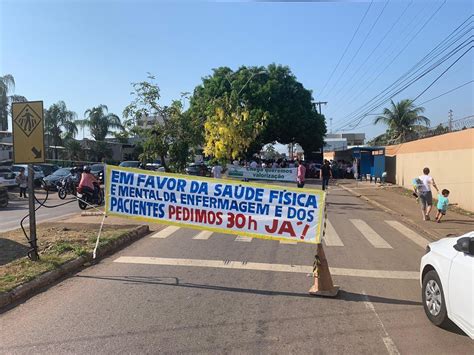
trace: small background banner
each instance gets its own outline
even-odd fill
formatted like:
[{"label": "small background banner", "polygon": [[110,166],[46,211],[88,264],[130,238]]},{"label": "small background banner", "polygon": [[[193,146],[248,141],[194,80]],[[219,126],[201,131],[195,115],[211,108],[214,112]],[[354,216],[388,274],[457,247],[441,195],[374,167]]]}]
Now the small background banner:
[{"label": "small background banner", "polygon": [[239,183],[234,181],[187,176],[111,166],[106,167],[106,208],[107,214],[119,216],[131,217],[136,219],[232,234],[236,234],[266,239],[287,240],[308,243],[320,243],[325,195],[321,190],[301,189],[259,184]]},{"label": "small background banner", "polygon": [[244,179],[243,178],[258,180],[271,180],[275,181],[296,182],[297,178],[297,168],[257,168],[243,167],[229,164],[227,165],[228,177]]}]

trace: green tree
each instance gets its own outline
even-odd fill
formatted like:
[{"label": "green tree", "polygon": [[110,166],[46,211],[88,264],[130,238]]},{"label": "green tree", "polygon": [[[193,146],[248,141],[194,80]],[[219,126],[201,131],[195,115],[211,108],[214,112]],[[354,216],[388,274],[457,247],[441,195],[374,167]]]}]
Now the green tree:
[{"label": "green tree", "polygon": [[99,106],[86,110],[84,114],[85,118],[75,122],[81,127],[88,127],[90,131],[91,136],[97,141],[104,141],[107,135],[111,135],[115,129],[122,130],[124,129],[118,116],[112,113],[108,113],[108,109],[106,105],[101,104]]},{"label": "green tree", "polygon": [[[68,110],[64,101],[59,101],[52,105],[44,112],[45,126],[48,142],[48,146],[58,146],[62,145],[64,139],[74,138],[79,131],[75,122],[76,114],[75,112]],[[56,159],[57,157],[57,147],[56,149]]]},{"label": "green tree", "polygon": [[[183,102],[178,100],[173,101],[169,107],[164,107],[159,104],[160,94],[160,90],[153,75],[148,74],[147,81],[132,83],[133,89],[133,100],[124,110],[123,114],[126,119],[126,124],[132,134],[136,136],[143,137],[142,146],[143,150],[139,156],[140,159],[143,163],[155,161],[159,159],[167,171],[183,171],[194,147],[197,141],[188,114],[183,111]],[[155,124],[151,127],[141,127],[140,124],[143,119],[149,117],[157,117]],[[169,164],[165,163],[168,159]]]},{"label": "green tree", "polygon": [[84,160],[85,156],[84,151],[79,141],[76,140],[72,138],[68,138],[64,139],[64,147],[66,148],[66,152],[69,160]]},{"label": "green tree", "polygon": [[24,102],[28,100],[25,97],[20,95],[9,95],[9,93],[15,89],[15,83],[14,78],[11,74],[7,74],[0,77],[0,131],[4,131],[8,130],[8,118],[10,111],[10,107],[11,103],[16,102]]},{"label": "green tree", "polygon": [[262,126],[255,138],[249,137],[249,145],[239,155],[251,155],[260,151],[265,144],[277,141],[284,144],[293,143],[299,143],[306,152],[311,152],[317,150],[322,146],[326,128],[324,116],[318,114],[312,101],[312,95],[296,78],[288,67],[273,64],[266,67],[247,67],[243,66],[234,72],[228,67],[215,68],[212,75],[204,78],[202,84],[196,87],[190,101],[190,113],[194,130],[201,136],[202,142],[206,140],[204,127],[206,121],[211,117],[215,116],[216,108],[221,107],[224,100],[230,100],[234,114],[239,110],[246,110],[249,114],[247,121]]},{"label": "green tree", "polygon": [[108,144],[104,141],[91,141],[90,150],[90,159],[94,161],[101,162],[105,159],[111,159],[113,154],[112,150]]},{"label": "green tree", "polygon": [[375,124],[383,123],[388,126],[387,133],[390,138],[390,143],[401,143],[416,137],[418,133],[430,125],[430,120],[420,114],[424,112],[424,108],[416,106],[411,100],[406,99],[400,101],[396,104],[391,100],[391,108],[385,108],[382,115],[377,117],[374,121]]}]

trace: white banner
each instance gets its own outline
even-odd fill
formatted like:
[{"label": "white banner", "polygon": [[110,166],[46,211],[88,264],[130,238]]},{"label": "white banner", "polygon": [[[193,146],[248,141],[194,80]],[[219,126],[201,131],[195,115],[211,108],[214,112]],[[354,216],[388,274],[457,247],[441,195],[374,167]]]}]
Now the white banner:
[{"label": "white banner", "polygon": [[228,164],[227,167],[227,171],[228,177],[233,178],[243,178],[255,180],[270,180],[277,181],[296,182],[297,178],[297,168],[255,168],[245,167]]},{"label": "white banner", "polygon": [[324,191],[256,184],[219,179],[204,178],[154,172],[118,167],[108,165],[106,176],[106,210],[108,214],[189,227],[199,229],[205,229],[227,234],[235,234],[266,239],[289,240],[306,243],[320,243],[325,196]]}]

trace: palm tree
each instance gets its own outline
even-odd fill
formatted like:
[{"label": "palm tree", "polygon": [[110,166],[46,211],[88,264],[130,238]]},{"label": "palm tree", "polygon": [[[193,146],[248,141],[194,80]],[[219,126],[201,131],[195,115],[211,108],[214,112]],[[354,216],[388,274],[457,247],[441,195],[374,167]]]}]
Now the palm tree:
[{"label": "palm tree", "polygon": [[[76,113],[68,110],[64,101],[60,101],[50,106],[45,112],[45,126],[48,137],[48,146],[52,145],[56,146],[62,145],[64,140],[74,138],[78,132],[77,124],[75,123]],[[56,160],[57,158],[57,149],[56,151]]]},{"label": "palm tree", "polygon": [[12,102],[22,102],[27,101],[25,97],[20,95],[7,95],[14,90],[15,84],[14,78],[11,74],[7,74],[0,77],[0,131],[7,130],[8,128],[8,116],[10,111],[9,107]]},{"label": "palm tree", "polygon": [[112,113],[108,113],[108,109],[106,105],[100,105],[87,110],[84,112],[85,119],[76,121],[77,124],[82,127],[89,127],[91,135],[96,141],[104,141],[106,136],[112,134],[114,129],[118,129],[122,130],[124,129],[118,116]]},{"label": "palm tree", "polygon": [[382,116],[377,116],[373,124],[383,123],[387,125],[388,127],[387,133],[391,135],[392,142],[399,143],[406,141],[411,136],[415,135],[419,129],[430,125],[430,120],[424,116],[419,115],[426,110],[422,107],[417,107],[410,99],[405,99],[395,104],[392,100],[391,102],[392,108],[385,108]]}]

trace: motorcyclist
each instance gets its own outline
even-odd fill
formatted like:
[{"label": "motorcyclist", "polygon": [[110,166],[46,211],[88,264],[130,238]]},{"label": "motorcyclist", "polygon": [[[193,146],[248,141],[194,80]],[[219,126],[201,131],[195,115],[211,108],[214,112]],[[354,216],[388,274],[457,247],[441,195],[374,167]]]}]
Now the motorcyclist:
[{"label": "motorcyclist", "polygon": [[94,202],[98,202],[98,189],[99,183],[95,176],[91,173],[91,169],[88,165],[84,166],[83,171],[79,185],[79,189],[84,193],[88,192],[93,194],[93,198]]}]

